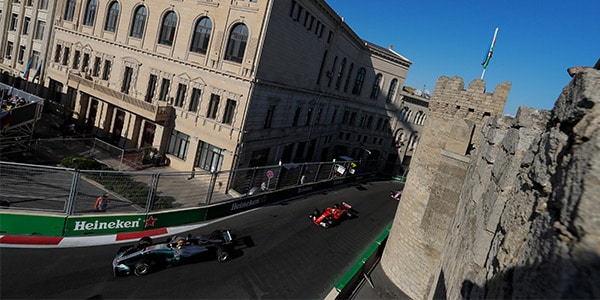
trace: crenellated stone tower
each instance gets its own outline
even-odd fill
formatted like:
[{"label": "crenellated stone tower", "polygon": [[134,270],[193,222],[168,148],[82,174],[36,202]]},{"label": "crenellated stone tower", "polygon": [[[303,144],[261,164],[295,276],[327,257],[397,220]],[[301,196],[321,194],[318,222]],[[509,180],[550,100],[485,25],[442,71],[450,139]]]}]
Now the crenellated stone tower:
[{"label": "crenellated stone tower", "polygon": [[430,101],[429,115],[416,152],[411,163],[411,168],[405,187],[383,255],[381,263],[383,270],[394,283],[411,298],[418,299],[427,297],[436,277],[435,273],[446,236],[449,232],[468,167],[469,156],[477,140],[479,132],[487,117],[501,117],[511,86],[511,82],[500,83],[493,93],[487,93],[485,82],[480,79],[473,80],[465,91],[463,78],[457,77],[450,78],[443,76],[438,79]]}]

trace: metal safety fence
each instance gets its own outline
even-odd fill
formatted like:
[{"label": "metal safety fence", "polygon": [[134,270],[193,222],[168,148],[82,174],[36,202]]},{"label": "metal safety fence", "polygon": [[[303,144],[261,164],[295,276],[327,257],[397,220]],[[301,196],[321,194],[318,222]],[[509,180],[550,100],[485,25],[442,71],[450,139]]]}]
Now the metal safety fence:
[{"label": "metal safety fence", "polygon": [[368,161],[321,162],[297,164],[293,163],[234,170],[213,172],[198,170],[191,172],[154,172],[150,169],[138,171],[88,170],[16,163],[0,161],[0,199],[4,208],[32,211],[46,211],[71,215],[78,215],[94,213],[95,200],[107,192],[109,203],[106,213],[138,213],[201,206],[253,195],[349,176],[377,172],[375,163]]}]

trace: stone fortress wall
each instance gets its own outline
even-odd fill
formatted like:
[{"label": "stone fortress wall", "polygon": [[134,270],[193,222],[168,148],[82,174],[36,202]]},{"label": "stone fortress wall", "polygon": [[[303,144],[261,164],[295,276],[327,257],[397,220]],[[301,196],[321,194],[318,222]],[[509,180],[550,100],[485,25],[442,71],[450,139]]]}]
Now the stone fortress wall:
[{"label": "stone fortress wall", "polygon": [[[460,89],[460,79],[440,77],[432,97],[433,102],[421,141],[414,158],[405,188],[381,262],[383,270],[397,286],[413,299],[449,298],[600,298],[600,257],[600,104],[600,71],[591,67],[579,71],[565,88],[551,111],[521,107],[515,117],[500,115],[511,84],[500,84],[492,95],[485,92],[484,81],[474,80],[465,92]],[[481,117],[480,108],[488,109],[490,117]],[[463,104],[472,104],[464,115]],[[469,93],[477,88],[485,93]]]}]

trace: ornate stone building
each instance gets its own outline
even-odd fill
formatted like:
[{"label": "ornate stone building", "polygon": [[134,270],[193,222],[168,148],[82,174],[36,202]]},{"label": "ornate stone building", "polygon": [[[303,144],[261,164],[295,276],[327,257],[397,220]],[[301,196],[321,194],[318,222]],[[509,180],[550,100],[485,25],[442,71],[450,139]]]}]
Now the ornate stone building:
[{"label": "ornate stone building", "polygon": [[322,0],[292,1],[136,1],[58,0],[53,39],[45,84],[54,92],[49,98],[74,109],[76,121],[88,131],[123,148],[155,147],[169,159],[172,167],[182,170],[223,170],[288,162],[324,161],[343,156],[375,161],[381,166],[390,161],[397,162],[400,151],[393,139],[393,129],[401,104],[400,92],[411,62],[396,52],[364,41]]},{"label": "ornate stone building", "polygon": [[[2,82],[10,83],[17,88],[25,90],[28,82],[38,82],[44,71],[43,67],[52,38],[52,26],[56,2],[48,0],[0,0],[0,46],[0,69]],[[27,89],[32,90],[33,84]]]}]

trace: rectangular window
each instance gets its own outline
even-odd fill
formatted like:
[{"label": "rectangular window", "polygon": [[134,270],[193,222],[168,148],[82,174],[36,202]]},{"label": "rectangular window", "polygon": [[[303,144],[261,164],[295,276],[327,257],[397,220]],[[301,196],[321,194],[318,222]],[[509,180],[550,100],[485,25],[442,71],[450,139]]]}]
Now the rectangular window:
[{"label": "rectangular window", "polygon": [[67,66],[65,65],[69,65],[68,64],[70,53],[70,49],[69,47],[65,47],[63,53],[62,63],[60,64]]},{"label": "rectangular window", "polygon": [[170,80],[166,78],[163,78],[162,80],[160,92],[159,96],[159,100],[162,101],[167,101],[168,94],[170,86]]},{"label": "rectangular window", "polygon": [[213,172],[221,171],[222,165],[223,160],[225,151],[222,149],[208,143],[201,141],[198,146],[197,156],[196,163],[195,167],[196,167]]},{"label": "rectangular window", "polygon": [[74,52],[74,56],[72,68],[74,69],[78,69],[79,68],[80,52],[79,50],[75,50]]},{"label": "rectangular window", "polygon": [[356,112],[352,112],[349,119],[348,124],[349,125],[354,125],[355,123],[356,116]]},{"label": "rectangular window", "polygon": [[24,20],[22,31],[23,36],[24,35],[27,35],[29,32],[29,27],[31,20],[29,17],[25,17]]},{"label": "rectangular window", "polygon": [[264,128],[271,128],[272,121],[274,113],[275,107],[275,105],[272,105],[268,107],[266,118],[265,116]]},{"label": "rectangular window", "polygon": [[305,11],[303,23],[304,28],[305,27],[307,27],[307,25],[310,19],[310,13],[307,11]]},{"label": "rectangular window", "polygon": [[183,105],[186,94],[187,89],[187,85],[180,83],[179,83],[176,97],[175,101],[174,106],[178,107],[182,107]]},{"label": "rectangular window", "polygon": [[40,52],[34,50],[33,52],[32,50],[31,60],[32,62],[31,67],[33,68],[37,68],[37,67],[40,62]]},{"label": "rectangular window", "polygon": [[104,67],[102,75],[102,80],[108,80],[110,76],[112,65],[112,61],[108,60],[106,60],[104,64]]},{"label": "rectangular window", "polygon": [[129,92],[131,81],[133,73],[133,69],[131,67],[127,66],[125,68],[122,85],[121,90],[122,93],[128,94]]},{"label": "rectangular window", "polygon": [[93,70],[92,71],[92,76],[96,77],[99,76],[100,72],[101,64],[101,58],[99,57],[95,57]]},{"label": "rectangular window", "polygon": [[81,69],[82,71],[87,73],[89,67],[89,63],[90,57],[89,53],[84,53],[83,56],[82,64],[81,65]]},{"label": "rectangular window", "polygon": [[366,123],[366,115],[361,115],[359,122],[359,127],[364,127]]},{"label": "rectangular window", "polygon": [[208,109],[207,112],[207,118],[215,119],[217,115],[218,108],[220,99],[220,96],[219,95],[211,94],[211,96]]},{"label": "rectangular window", "polygon": [[48,1],[50,0],[40,0],[40,3],[39,8],[43,10],[47,10],[48,8]]},{"label": "rectangular window", "polygon": [[300,118],[301,108],[302,110],[301,106],[298,106],[296,109],[294,117],[292,122],[292,126],[296,126],[298,124],[299,116]]},{"label": "rectangular window", "polygon": [[233,117],[235,112],[236,105],[236,101],[231,99],[227,99],[227,101],[224,114],[223,117],[222,123],[227,124],[232,124]]},{"label": "rectangular window", "polygon": [[323,35],[323,32],[325,27],[324,24],[320,24],[320,26],[319,26],[317,31],[317,35],[320,39]]},{"label": "rectangular window", "polygon": [[42,40],[44,35],[45,28],[45,24],[46,24],[44,21],[38,20],[36,24],[35,34],[34,39],[38,40]]},{"label": "rectangular window", "polygon": [[18,62],[22,64],[23,62],[26,48],[25,46],[21,46],[19,47],[18,56]]},{"label": "rectangular window", "polygon": [[183,160],[186,160],[189,145],[190,141],[190,137],[187,135],[174,129],[169,142],[168,150],[167,148],[167,153],[171,154]]},{"label": "rectangular window", "polygon": [[343,116],[342,120],[342,124],[348,124],[349,116],[350,116],[350,112],[346,110],[346,112],[345,110]]},{"label": "rectangular window", "polygon": [[295,21],[299,21],[301,17],[303,9],[303,7],[299,6],[297,6],[297,9],[295,15],[294,14],[294,19]]},{"label": "rectangular window", "polygon": [[200,100],[201,92],[201,90],[197,88],[193,88],[191,97],[188,109],[188,111],[191,111],[196,112],[198,108]]},{"label": "rectangular window", "polygon": [[12,14],[11,18],[10,27],[10,31],[15,31],[17,29],[18,21],[18,15],[16,14]]},{"label": "rectangular window", "polygon": [[151,103],[154,96],[155,91],[157,82],[157,76],[154,74],[150,74],[145,99],[146,102],[150,102]]},{"label": "rectangular window", "polygon": [[13,49],[14,45],[13,47],[13,42],[9,42],[11,41],[7,42],[5,57],[5,58],[10,59],[11,59],[11,57]]},{"label": "rectangular window", "polygon": [[72,22],[74,17],[76,2],[75,0],[68,0],[66,5],[63,19],[67,21]]},{"label": "rectangular window", "polygon": [[33,6],[33,0],[27,0],[26,2],[26,6]]},{"label": "rectangular window", "polygon": [[296,8],[297,4],[298,5],[296,1],[292,1],[292,4],[290,8],[289,15],[289,16],[293,18],[294,12]]},{"label": "rectangular window", "polygon": [[56,48],[54,59],[54,62],[57,63],[60,61],[62,47],[59,43],[58,45],[57,43]]}]

